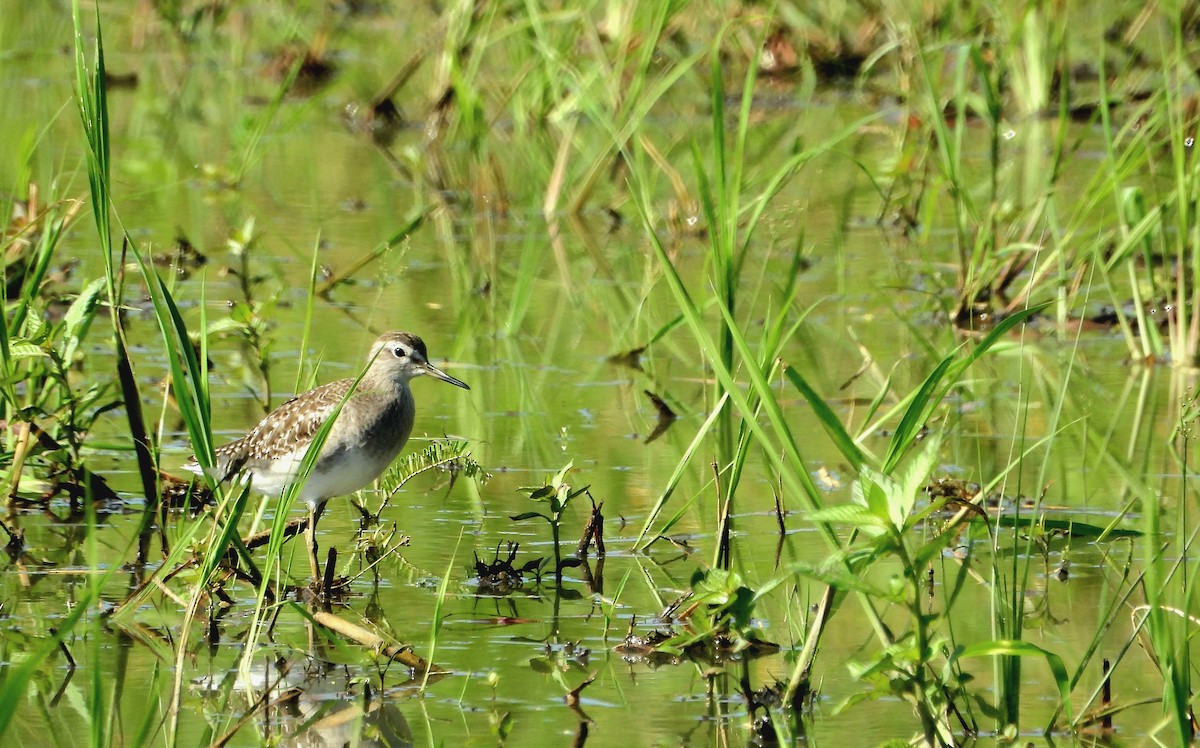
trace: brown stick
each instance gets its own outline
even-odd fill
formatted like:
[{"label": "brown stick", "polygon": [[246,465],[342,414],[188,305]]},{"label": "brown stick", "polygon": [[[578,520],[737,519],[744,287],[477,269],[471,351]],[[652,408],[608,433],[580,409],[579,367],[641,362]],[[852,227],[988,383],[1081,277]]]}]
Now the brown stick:
[{"label": "brown stick", "polygon": [[606,551],[603,539],[603,501],[598,504],[593,500],[591,516],[578,544],[576,552],[576,557],[586,558],[590,546],[594,543],[599,557],[604,557]]},{"label": "brown stick", "polygon": [[381,636],[363,627],[346,620],[330,612],[324,611],[314,611],[311,616],[315,622],[327,628],[374,650],[387,658],[398,661],[413,670],[422,673],[427,671],[436,672],[440,669],[416,655],[408,645],[390,643]]},{"label": "brown stick", "polygon": [[1112,713],[1108,711],[1112,704],[1112,700],[1111,667],[1110,662],[1107,658],[1102,658],[1102,664],[1103,684],[1102,689],[1101,708],[1104,712],[1101,718],[1101,726],[1104,731],[1113,731],[1113,726]]},{"label": "brown stick", "polygon": [[[248,550],[252,550],[266,544],[269,540],[272,534],[271,530],[267,529],[245,538],[242,541]],[[284,539],[292,537],[305,531],[307,527],[308,522],[307,518],[288,521],[282,531]]]},{"label": "brown stick", "polygon": [[11,474],[11,483],[8,498],[12,499],[17,493],[19,483],[23,470],[24,463],[30,442],[30,424],[26,422],[18,422],[13,429],[17,436],[17,441],[13,451]]}]

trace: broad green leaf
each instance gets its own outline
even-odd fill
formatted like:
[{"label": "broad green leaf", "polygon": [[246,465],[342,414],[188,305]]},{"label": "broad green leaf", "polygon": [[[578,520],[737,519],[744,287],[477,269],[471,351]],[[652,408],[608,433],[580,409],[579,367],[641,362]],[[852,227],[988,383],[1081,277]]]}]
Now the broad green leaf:
[{"label": "broad green leaf", "polygon": [[890,497],[891,515],[896,527],[901,528],[907,526],[918,495],[922,493],[940,453],[941,439],[937,437],[927,438],[923,446],[897,477],[894,494]]},{"label": "broad green leaf", "polygon": [[64,316],[64,330],[65,346],[63,354],[63,360],[69,362],[73,359],[81,341],[86,334],[94,317],[100,298],[106,287],[106,279],[98,278],[89,283],[70,306]]},{"label": "broad green leaf", "polygon": [[811,521],[860,527],[886,528],[886,522],[867,507],[857,504],[844,504],[830,507],[810,512],[806,515]]},{"label": "broad green leaf", "polygon": [[13,339],[9,345],[9,355],[11,360],[18,360],[31,358],[48,356],[48,352],[40,346],[33,343],[21,340]]},{"label": "broad green leaf", "polygon": [[509,518],[514,521],[521,521],[534,518],[541,518],[549,522],[551,521],[549,517],[540,513],[531,511],[512,516]]},{"label": "broad green leaf", "polygon": [[564,465],[552,480],[552,485],[556,486],[560,486],[564,483],[566,475],[573,467],[573,460]]},{"label": "broad green leaf", "polygon": [[1061,703],[1067,715],[1067,723],[1071,722],[1070,682],[1063,660],[1056,654],[1029,642],[1021,640],[991,640],[968,646],[958,651],[957,658],[992,656],[1040,657],[1045,660],[1053,676],[1060,695]]},{"label": "broad green leaf", "polygon": [[554,490],[553,486],[546,485],[544,486],[533,489],[530,494],[530,498],[534,500],[541,500],[553,494]]},{"label": "broad green leaf", "polygon": [[1097,539],[1102,536],[1106,539],[1131,538],[1143,536],[1142,532],[1137,530],[1125,528],[1109,528],[1067,519],[1058,519],[1041,516],[1039,517],[1003,515],[996,518],[997,525],[1003,527],[1016,527],[1028,529],[1036,526],[1045,530],[1058,531],[1073,537]]},{"label": "broad green leaf", "polygon": [[792,571],[814,579],[838,590],[862,593],[871,598],[881,600],[898,601],[889,591],[873,585],[862,576],[850,573],[844,566],[826,564],[819,566],[808,564],[795,564],[790,567]]}]

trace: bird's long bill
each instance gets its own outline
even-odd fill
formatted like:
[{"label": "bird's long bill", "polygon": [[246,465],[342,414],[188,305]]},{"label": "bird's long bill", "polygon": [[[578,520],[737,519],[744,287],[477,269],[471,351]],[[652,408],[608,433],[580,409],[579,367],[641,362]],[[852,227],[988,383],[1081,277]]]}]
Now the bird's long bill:
[{"label": "bird's long bill", "polygon": [[469,390],[470,388],[467,384],[456,378],[447,374],[431,364],[425,362],[425,372],[430,375],[436,378],[461,388]]}]

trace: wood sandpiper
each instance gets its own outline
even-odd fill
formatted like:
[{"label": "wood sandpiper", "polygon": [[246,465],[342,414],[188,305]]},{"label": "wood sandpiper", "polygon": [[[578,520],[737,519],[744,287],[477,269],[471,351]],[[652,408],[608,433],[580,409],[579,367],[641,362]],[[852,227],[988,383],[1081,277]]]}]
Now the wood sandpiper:
[{"label": "wood sandpiper", "polygon": [[[355,387],[355,378],[343,379],[314,388],[287,401],[263,418],[246,436],[216,449],[213,476],[219,481],[248,480],[253,491],[277,497],[297,478],[306,451],[323,424],[343,405],[330,429],[313,468],[296,496],[308,505],[306,540],[314,583],[321,579],[314,528],[328,499],[356,492],[372,482],[394,461],[409,438],[414,423],[415,403],[408,383],[417,376],[428,375],[468,390],[470,386],[429,364],[425,343],[412,333],[395,331],[382,334],[372,346],[365,372]],[[203,471],[193,455],[182,468],[198,475]]]}]

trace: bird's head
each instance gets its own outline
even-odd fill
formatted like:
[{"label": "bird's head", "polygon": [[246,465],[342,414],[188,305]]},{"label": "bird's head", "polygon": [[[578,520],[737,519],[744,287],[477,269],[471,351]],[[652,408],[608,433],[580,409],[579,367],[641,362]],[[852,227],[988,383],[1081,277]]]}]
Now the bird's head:
[{"label": "bird's head", "polygon": [[417,336],[406,332],[394,331],[381,335],[372,347],[368,362],[372,372],[377,372],[391,379],[406,382],[418,376],[427,375],[465,389],[470,389],[467,384],[447,374],[429,363],[425,343]]}]

